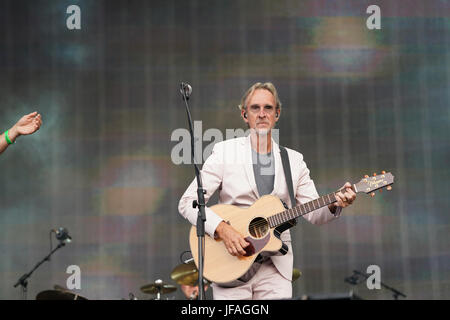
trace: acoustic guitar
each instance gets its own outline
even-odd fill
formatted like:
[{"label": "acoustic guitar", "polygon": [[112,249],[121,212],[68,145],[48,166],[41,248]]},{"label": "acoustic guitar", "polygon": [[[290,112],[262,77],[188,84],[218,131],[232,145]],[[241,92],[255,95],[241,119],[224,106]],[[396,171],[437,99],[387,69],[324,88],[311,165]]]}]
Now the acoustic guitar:
[{"label": "acoustic guitar", "polygon": [[[227,250],[222,240],[209,237],[205,237],[204,264],[204,279],[220,284],[236,280],[246,273],[260,253],[275,254],[287,254],[288,246],[279,239],[282,232],[295,225],[295,219],[337,201],[335,196],[340,190],[328,194],[287,210],[284,204],[278,197],[271,195],[266,195],[257,200],[253,205],[245,209],[233,205],[225,204],[214,205],[210,208],[226,222],[243,235],[246,241],[250,243],[245,249],[247,254],[240,256],[232,256]],[[394,175],[383,171],[381,175],[366,176],[357,183],[352,185],[352,189],[357,193],[362,192],[374,196],[374,191],[384,188],[391,189],[394,182]],[[190,229],[190,247],[195,262],[198,268],[198,240],[195,225]]]}]

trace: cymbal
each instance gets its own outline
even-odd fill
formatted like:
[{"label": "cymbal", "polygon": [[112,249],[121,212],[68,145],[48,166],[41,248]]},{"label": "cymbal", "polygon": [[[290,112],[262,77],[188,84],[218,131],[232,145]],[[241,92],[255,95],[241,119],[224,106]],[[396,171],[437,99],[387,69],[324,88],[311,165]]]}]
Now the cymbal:
[{"label": "cymbal", "polygon": [[153,283],[146,285],[142,286],[140,289],[143,293],[150,294],[165,294],[173,292],[177,290],[175,286],[165,283],[161,280],[157,280]]},{"label": "cymbal", "polygon": [[56,290],[67,292],[71,292],[69,290],[61,286],[56,284],[57,285],[54,285],[53,289]]},{"label": "cymbal", "polygon": [[293,271],[292,278],[292,282],[296,281],[301,275],[302,274],[300,270],[296,268],[294,268]]},{"label": "cymbal", "polygon": [[173,270],[171,274],[171,278],[177,283],[181,285],[186,285],[193,286],[197,285],[198,281],[198,270],[195,265],[194,261],[188,262],[190,263],[184,264],[184,263],[179,265],[174,269]]},{"label": "cymbal", "polygon": [[62,291],[63,290],[46,290],[41,292],[36,296],[36,300],[88,300],[88,299],[84,297],[66,290]]}]

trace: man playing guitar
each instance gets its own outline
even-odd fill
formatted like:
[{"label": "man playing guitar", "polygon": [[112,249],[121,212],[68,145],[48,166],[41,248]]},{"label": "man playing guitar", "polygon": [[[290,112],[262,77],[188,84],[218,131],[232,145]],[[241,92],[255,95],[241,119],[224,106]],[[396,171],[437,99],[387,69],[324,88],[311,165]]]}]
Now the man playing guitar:
[{"label": "man playing guitar", "polygon": [[[217,143],[214,147],[211,155],[205,162],[202,168],[201,175],[206,194],[205,201],[219,188],[219,203],[232,205],[242,208],[247,208],[264,195],[275,195],[291,208],[292,206],[280,155],[280,148],[272,136],[272,130],[280,118],[281,106],[276,89],[272,83],[256,83],[248,89],[242,98],[240,106],[241,116],[252,132],[248,137],[236,138]],[[260,255],[253,263],[246,273],[234,281],[212,284],[214,299],[287,299],[292,297],[292,282],[293,258],[290,231],[286,229],[279,238],[287,245],[288,251],[283,255]],[[244,236],[207,206],[205,229],[209,236],[223,242],[230,256],[245,259],[249,243]],[[309,175],[309,171],[300,153],[286,148],[289,159],[295,199],[297,203],[306,203],[319,197],[314,184]],[[302,216],[312,224],[323,224],[335,219],[340,215],[342,209],[352,204],[357,195],[348,181],[335,196],[337,201]],[[196,224],[197,212],[192,206],[193,200],[197,199],[197,186],[195,178],[179,201],[179,211],[182,216],[190,221],[192,225]],[[208,259],[207,252],[204,259]]]}]

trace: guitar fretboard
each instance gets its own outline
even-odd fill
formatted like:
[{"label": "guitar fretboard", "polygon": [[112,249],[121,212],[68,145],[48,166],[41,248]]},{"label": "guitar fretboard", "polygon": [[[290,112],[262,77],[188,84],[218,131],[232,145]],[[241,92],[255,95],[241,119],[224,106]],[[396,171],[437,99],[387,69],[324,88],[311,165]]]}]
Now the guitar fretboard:
[{"label": "guitar fretboard", "polygon": [[319,198],[298,206],[292,208],[276,214],[268,218],[269,226],[272,228],[277,227],[289,221],[304,215],[308,213],[330,204],[337,201],[335,195],[339,191],[336,191],[323,196]]}]

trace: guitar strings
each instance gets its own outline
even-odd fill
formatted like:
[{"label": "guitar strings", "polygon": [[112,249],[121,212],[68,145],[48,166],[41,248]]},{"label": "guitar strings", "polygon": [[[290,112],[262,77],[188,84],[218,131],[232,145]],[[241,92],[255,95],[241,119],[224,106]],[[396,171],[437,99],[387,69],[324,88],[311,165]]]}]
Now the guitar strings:
[{"label": "guitar strings", "polygon": [[[262,221],[258,221],[254,223],[250,223],[250,226],[257,228],[263,227],[267,225],[270,227],[270,223],[268,220],[269,218],[277,216],[287,212],[290,210],[294,210],[296,208],[304,207],[305,211],[307,212],[303,213],[296,217],[297,218],[307,214],[325,206],[329,204],[326,204],[312,210],[306,208],[306,205],[312,203],[318,199],[315,199],[311,201],[306,203],[284,211],[273,215]],[[334,195],[339,192],[344,190],[345,189],[341,189],[339,190],[321,197],[322,198],[329,196],[332,194]],[[291,220],[296,219],[294,218],[285,221],[280,224],[276,225],[278,226]],[[285,217],[280,216],[283,220]],[[326,203],[325,200],[324,203]]]},{"label": "guitar strings", "polygon": [[[305,215],[318,209],[323,207],[336,201],[336,200],[312,210],[306,208],[306,205],[311,206],[308,204],[313,203],[313,209],[314,207],[314,203],[312,202],[318,200],[316,199],[313,200],[290,209],[288,209],[282,212],[277,213],[269,217],[268,217],[262,221],[258,221],[254,223],[249,225],[250,226],[254,228],[258,228],[263,227],[267,225],[270,227],[271,223],[269,222],[269,218],[276,219],[273,217],[278,216],[284,221],[286,217],[282,216],[282,215],[290,210],[294,210],[297,208],[303,207],[306,211],[305,213],[302,213],[298,216],[294,218],[288,219],[285,221],[281,223],[277,223],[274,221],[276,223],[275,227],[288,222],[289,221]],[[342,192],[346,189],[344,188],[338,190],[321,197],[324,203],[326,203],[323,198],[325,197],[329,197],[331,195],[335,195],[340,192]],[[319,204],[320,206],[320,201]]]},{"label": "guitar strings", "polygon": [[298,206],[273,215],[262,221],[258,221],[252,224],[251,222],[250,226],[257,227],[259,227],[258,228],[266,225],[270,225],[270,223],[268,220],[269,218],[273,218],[274,219],[273,217],[278,216],[282,219],[285,220],[286,217],[281,216],[279,215],[281,215],[291,210],[294,210],[294,208],[298,208],[302,206],[305,208],[306,212],[304,213],[302,213],[298,216],[294,218],[287,219],[287,220],[282,223],[284,223],[307,214],[316,210],[327,205],[326,203],[325,205],[318,208],[312,210],[308,209],[307,210],[305,205]]},{"label": "guitar strings", "polygon": [[[268,219],[284,213],[293,209],[289,209],[271,216],[269,218],[265,219],[262,221],[258,221],[254,223],[250,223],[250,226],[256,228],[262,227],[268,225],[270,228],[270,223],[268,220]],[[303,213],[296,217],[297,218],[319,209],[318,207],[317,209],[316,209]],[[296,218],[290,218],[283,222],[283,223],[277,225],[280,225]],[[286,218],[284,217],[280,217],[284,220]]]}]

